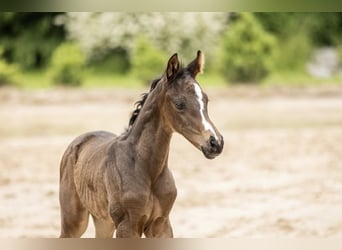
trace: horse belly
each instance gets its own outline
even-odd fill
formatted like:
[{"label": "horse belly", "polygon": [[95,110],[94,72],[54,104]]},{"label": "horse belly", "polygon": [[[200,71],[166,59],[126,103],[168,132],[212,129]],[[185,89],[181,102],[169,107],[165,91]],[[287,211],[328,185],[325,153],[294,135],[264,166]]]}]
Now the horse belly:
[{"label": "horse belly", "polygon": [[101,153],[97,153],[92,155],[89,151],[84,153],[84,158],[81,156],[75,167],[74,172],[74,178],[78,194],[82,203],[93,216],[103,219],[108,218],[108,201],[107,192],[105,184],[105,177],[106,173],[105,160],[106,156]]},{"label": "horse belly", "polygon": [[104,219],[108,217],[108,203],[107,194],[104,181],[103,180],[103,174],[101,169],[93,169],[89,172],[89,167],[83,166],[76,166],[74,173],[75,177],[76,190],[77,190],[79,197],[82,203],[93,216]]}]

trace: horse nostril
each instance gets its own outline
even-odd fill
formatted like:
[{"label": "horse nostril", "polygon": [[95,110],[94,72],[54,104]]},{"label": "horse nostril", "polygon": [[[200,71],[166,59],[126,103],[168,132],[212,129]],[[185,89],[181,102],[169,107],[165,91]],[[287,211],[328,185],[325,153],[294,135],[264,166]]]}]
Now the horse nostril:
[{"label": "horse nostril", "polygon": [[218,143],[216,139],[214,138],[216,137],[210,136],[209,141],[209,143],[212,148],[216,148],[218,145]]}]

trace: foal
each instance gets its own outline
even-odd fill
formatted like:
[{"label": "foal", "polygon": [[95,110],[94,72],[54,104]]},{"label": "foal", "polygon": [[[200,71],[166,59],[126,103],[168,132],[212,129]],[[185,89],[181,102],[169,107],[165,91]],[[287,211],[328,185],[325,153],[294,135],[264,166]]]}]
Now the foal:
[{"label": "foal", "polygon": [[171,137],[174,131],[180,133],[204,154],[206,158],[212,159],[221,153],[223,146],[223,138],[210,120],[207,111],[208,96],[202,91],[195,78],[201,72],[204,64],[204,55],[198,50],[197,56],[188,66],[183,68],[180,64],[176,53],[169,60],[165,71],[160,79],[154,81],[149,93],[145,95],[138,105],[131,118],[128,130],[119,136],[103,131],[90,132],[77,137],[66,150],[61,160],[60,173],[61,237],[81,237],[87,227],[90,214],[93,218],[97,238],[111,238],[116,230],[116,237],[139,237],[143,234],[147,237],[174,237],[169,219],[169,214],[175,200],[177,192],[173,177],[168,167],[168,158]]}]

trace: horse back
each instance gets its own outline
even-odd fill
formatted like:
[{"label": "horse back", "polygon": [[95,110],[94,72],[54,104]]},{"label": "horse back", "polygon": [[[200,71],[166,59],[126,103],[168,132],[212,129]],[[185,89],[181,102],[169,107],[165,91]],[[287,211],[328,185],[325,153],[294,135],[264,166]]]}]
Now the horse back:
[{"label": "horse back", "polygon": [[76,138],[70,143],[68,147],[64,153],[62,158],[60,167],[61,173],[67,168],[71,168],[75,166],[78,161],[80,156],[83,151],[93,151],[97,149],[101,145],[115,138],[116,136],[115,134],[105,131],[95,131],[93,132],[89,132],[81,135]]}]

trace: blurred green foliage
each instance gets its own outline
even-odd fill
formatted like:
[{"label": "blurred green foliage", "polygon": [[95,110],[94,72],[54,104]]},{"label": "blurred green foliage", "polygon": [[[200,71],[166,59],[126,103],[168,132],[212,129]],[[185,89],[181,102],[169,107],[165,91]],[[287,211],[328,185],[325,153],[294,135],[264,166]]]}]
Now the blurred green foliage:
[{"label": "blurred green foliage", "polygon": [[160,76],[163,72],[166,66],[167,60],[168,58],[166,54],[151,43],[147,38],[143,36],[139,36],[136,41],[135,49],[133,53],[132,59],[132,63],[133,73],[138,78],[144,83],[148,84],[154,79]]},{"label": "blurred green foliage", "polygon": [[[307,77],[306,66],[316,49],[326,45],[336,48],[339,54],[340,68],[342,68],[342,13],[200,13],[129,13],[20,13],[0,12],[0,47],[4,49],[0,61],[0,80],[2,84],[16,81],[16,75],[33,72],[43,72],[49,66],[49,76],[54,78],[54,82],[73,85],[81,85],[83,68],[87,70],[87,77],[92,75],[97,77],[104,75],[110,85],[110,75],[131,78],[136,77],[146,84],[163,72],[167,59],[175,52],[179,52],[181,58],[186,62],[193,57],[196,50],[201,49],[206,55],[206,74],[223,76],[230,82],[261,82],[268,75],[267,79],[278,79],[282,76],[287,79],[286,74],[305,76],[303,82]],[[19,87],[29,83],[24,78],[19,77]],[[79,44],[72,47],[68,41]],[[60,50],[68,51],[62,57]],[[80,45],[84,53],[79,50]],[[89,55],[102,55],[92,57]]]},{"label": "blurred green foliage", "polygon": [[302,32],[295,36],[290,36],[285,40],[279,40],[279,39],[275,50],[273,59],[274,71],[287,72],[304,72],[306,69],[306,65],[308,61],[311,57],[313,52],[313,47],[312,43],[308,37],[306,32]]},{"label": "blurred green foliage", "polygon": [[251,13],[241,13],[238,19],[228,27],[229,28],[223,38],[223,56],[222,71],[228,81],[235,83],[236,82],[257,82],[264,78],[270,72],[272,64],[272,55],[275,44],[275,38],[264,30],[263,28]]},{"label": "blurred green foliage", "polygon": [[277,46],[275,51],[274,64],[274,71],[279,72],[288,72],[292,74],[301,72],[305,74],[307,62],[310,60],[315,49],[324,46],[338,47],[342,42],[342,35],[341,31],[342,27],[342,13],[254,13],[254,15],[267,31],[274,35],[277,39]]},{"label": "blurred green foliage", "polygon": [[79,45],[75,43],[70,42],[66,42],[60,45],[54,52],[51,59],[50,72],[53,83],[58,85],[77,86],[81,84],[83,79],[83,73],[85,62],[85,57]]},{"label": "blurred green foliage", "polygon": [[321,13],[317,12],[313,13],[300,13],[282,12],[278,13],[262,12],[252,13],[269,33],[270,32],[279,38],[279,40],[286,40],[290,36],[295,36],[304,33],[308,36],[308,40],[315,46],[335,46],[341,43],[342,35],[341,31],[342,25],[342,13],[340,12],[332,13],[334,12],[327,12]]},{"label": "blurred green foliage", "polygon": [[342,68],[342,42],[341,44],[337,46],[337,51],[338,63],[341,70]]},{"label": "blurred green foliage", "polygon": [[191,61],[194,57],[197,50],[205,48],[206,59],[209,67],[216,54],[215,48],[222,32],[225,28],[227,24],[229,13],[219,12],[135,12],[131,13],[121,12],[95,12],[77,13],[73,12],[64,14],[64,25],[68,33],[68,37],[81,44],[88,58],[103,58],[106,54],[110,54],[113,50],[118,48],[126,50],[129,55],[133,53],[137,38],[143,35],[155,46],[169,55],[178,52],[183,60],[187,62]]},{"label": "blurred green foliage", "polygon": [[94,58],[88,62],[88,67],[91,71],[96,73],[113,74],[127,74],[131,68],[131,64],[128,52],[125,50],[121,48],[117,48],[112,50],[104,56],[100,58]]},{"label": "blurred green foliage", "polygon": [[53,51],[58,45],[61,42],[65,39],[64,27],[54,25],[54,18],[61,13],[51,13],[47,12],[37,13],[14,13],[4,12],[0,14],[0,44],[4,50],[3,57],[9,62],[13,62],[19,65],[23,69],[41,68],[47,64]]},{"label": "blurred green foliage", "polygon": [[6,62],[2,57],[3,50],[0,46],[0,86],[9,85],[16,83],[16,78],[19,72],[17,66],[12,64],[11,65]]},{"label": "blurred green foliage", "polygon": [[16,66],[12,65],[10,65],[3,60],[0,59],[0,86],[9,85],[16,83],[16,81],[15,79],[18,73],[18,70]]}]

